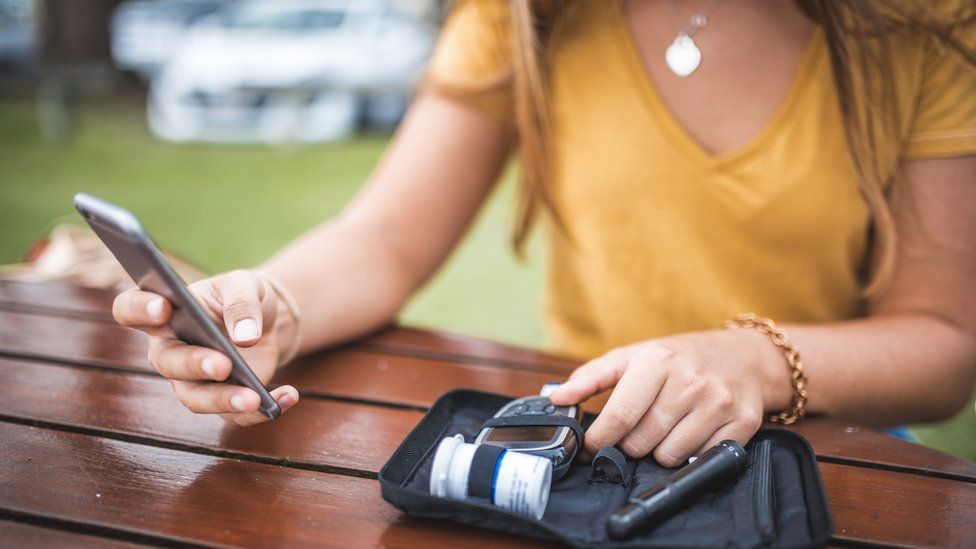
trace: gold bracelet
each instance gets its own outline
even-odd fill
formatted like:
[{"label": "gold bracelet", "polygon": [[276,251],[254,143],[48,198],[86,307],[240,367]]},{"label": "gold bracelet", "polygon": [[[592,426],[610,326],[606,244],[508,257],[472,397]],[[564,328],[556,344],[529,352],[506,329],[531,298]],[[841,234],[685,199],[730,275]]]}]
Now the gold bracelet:
[{"label": "gold bracelet", "polygon": [[768,419],[773,422],[789,425],[795,423],[804,417],[807,398],[807,380],[798,349],[789,341],[787,333],[770,319],[759,316],[753,313],[744,313],[737,316],[726,323],[726,328],[753,328],[770,337],[773,344],[782,349],[791,372],[791,380],[794,394],[793,395],[790,409],[771,415]]},{"label": "gold bracelet", "polygon": [[272,275],[262,270],[254,269],[252,272],[271,287],[277,298],[284,306],[292,318],[293,324],[294,336],[287,350],[283,353],[279,359],[279,366],[286,364],[296,356],[300,348],[301,322],[301,315],[298,307],[291,295],[280,281]]}]

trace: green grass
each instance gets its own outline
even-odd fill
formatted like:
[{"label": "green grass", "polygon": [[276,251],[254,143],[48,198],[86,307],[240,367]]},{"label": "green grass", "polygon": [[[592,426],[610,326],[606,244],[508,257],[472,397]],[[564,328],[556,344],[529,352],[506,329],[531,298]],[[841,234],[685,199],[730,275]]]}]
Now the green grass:
[{"label": "green grass", "polygon": [[[36,105],[27,101],[0,101],[0,264],[19,261],[28,245],[48,231],[52,221],[71,214],[70,196],[84,190],[123,204],[136,213],[161,245],[211,272],[257,264],[299,234],[338,212],[365,179],[388,141],[387,135],[369,135],[331,144],[291,148],[167,145],[148,135],[139,104],[87,103],[79,112],[73,137],[63,145],[43,142],[38,130]],[[461,332],[528,346],[541,346],[543,339],[540,321],[541,268],[538,252],[524,264],[515,261],[507,246],[513,188],[510,173],[491,199],[457,253],[428,286],[411,302],[401,318],[405,323]],[[976,459],[976,420],[971,403],[953,421],[915,429],[924,443],[971,460]]]},{"label": "green grass", "polygon": [[[122,204],[134,212],[161,245],[210,272],[255,265],[301,233],[337,213],[365,181],[388,141],[388,135],[368,135],[335,143],[301,147],[174,145],[158,141],[147,132],[140,107],[135,104],[87,104],[80,110],[72,138],[64,144],[47,143],[39,135],[36,108],[31,102],[0,102],[0,248],[0,264],[20,261],[28,244],[45,234],[53,220],[72,215],[71,195],[82,190]],[[540,264],[537,254],[525,263],[518,263],[506,247],[513,179],[507,176],[484,209],[465,243],[431,283],[410,304],[401,318],[407,323],[467,333],[529,346],[542,345],[542,331],[539,318]]]}]

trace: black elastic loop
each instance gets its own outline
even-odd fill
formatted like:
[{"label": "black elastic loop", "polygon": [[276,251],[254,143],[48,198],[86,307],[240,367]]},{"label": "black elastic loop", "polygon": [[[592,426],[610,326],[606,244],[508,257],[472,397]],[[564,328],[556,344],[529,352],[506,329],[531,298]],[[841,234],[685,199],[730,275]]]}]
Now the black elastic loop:
[{"label": "black elastic loop", "polygon": [[594,457],[591,464],[591,468],[589,480],[595,482],[609,482],[629,486],[631,479],[631,474],[625,455],[617,448],[612,446],[601,449]]},{"label": "black elastic loop", "polygon": [[485,422],[482,427],[482,429],[500,427],[523,427],[546,426],[559,426],[568,427],[572,429],[577,438],[577,448],[581,448],[584,440],[584,433],[582,428],[577,420],[571,417],[562,415],[522,415],[520,416],[509,416],[493,418]]},{"label": "black elastic loop", "polygon": [[495,470],[499,457],[506,449],[488,444],[482,444],[476,448],[469,473],[468,484],[468,496],[486,499],[490,501]]}]

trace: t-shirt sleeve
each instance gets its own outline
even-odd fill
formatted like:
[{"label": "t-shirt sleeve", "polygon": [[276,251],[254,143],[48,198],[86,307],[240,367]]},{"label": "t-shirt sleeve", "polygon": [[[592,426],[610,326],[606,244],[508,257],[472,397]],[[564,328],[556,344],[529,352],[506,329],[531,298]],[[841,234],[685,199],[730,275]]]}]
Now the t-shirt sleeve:
[{"label": "t-shirt sleeve", "polygon": [[507,3],[502,0],[462,0],[453,7],[443,27],[421,83],[421,89],[430,89],[477,108],[509,124],[513,123],[514,115],[511,85],[512,63],[511,31]]},{"label": "t-shirt sleeve", "polygon": [[[907,158],[946,157],[976,154],[976,67],[969,66],[958,54],[938,45],[933,45],[923,67],[920,86],[917,96],[913,123],[906,150]],[[970,26],[959,36],[969,48],[976,48],[976,27]]]}]

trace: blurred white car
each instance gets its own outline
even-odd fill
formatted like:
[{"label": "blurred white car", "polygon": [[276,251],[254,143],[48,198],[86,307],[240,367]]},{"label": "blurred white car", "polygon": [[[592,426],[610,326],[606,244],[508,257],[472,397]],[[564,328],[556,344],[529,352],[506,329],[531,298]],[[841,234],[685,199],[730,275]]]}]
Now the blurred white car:
[{"label": "blurred white car", "polygon": [[115,10],[110,24],[111,48],[112,57],[116,66],[124,70],[131,70],[148,80],[167,62],[182,41],[184,34],[193,22],[213,12],[227,0],[129,0],[124,2]]},{"label": "blurred white car", "polygon": [[386,2],[323,0],[242,0],[228,5],[191,27],[184,44],[150,85],[149,123],[154,133],[165,139],[175,141],[272,142],[315,142],[343,137],[354,130],[369,104],[386,108],[385,117],[400,117],[432,47],[435,31],[427,23],[403,17]]},{"label": "blurred white car", "polygon": [[11,68],[25,69],[34,61],[38,52],[39,46],[35,25],[33,21],[33,4],[26,0],[0,0],[0,69]]}]

